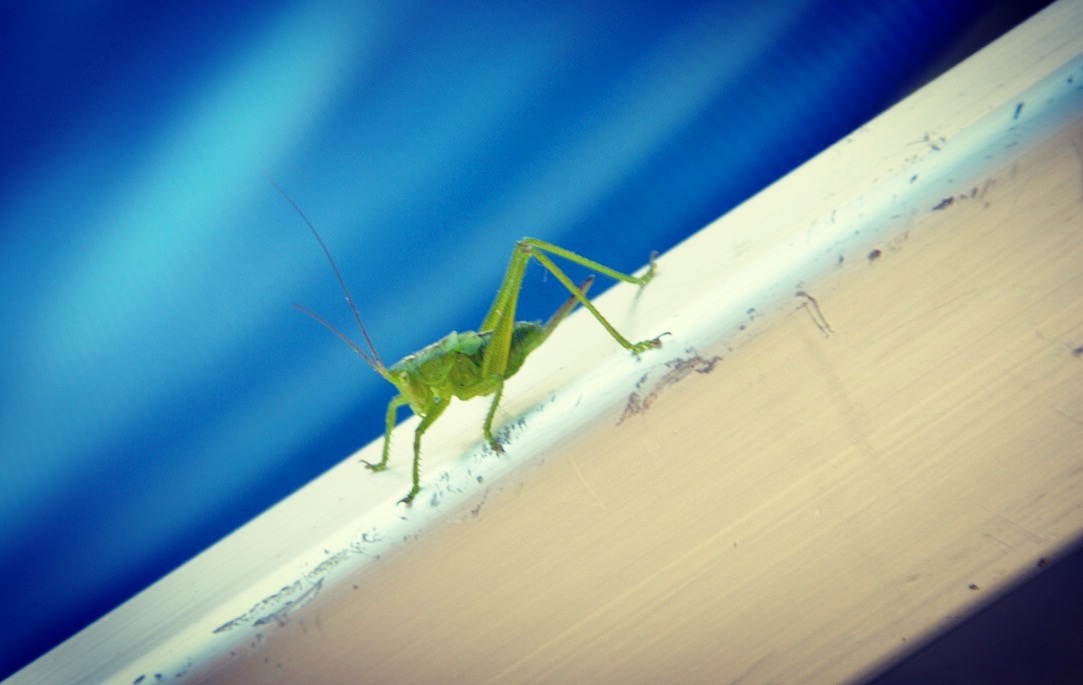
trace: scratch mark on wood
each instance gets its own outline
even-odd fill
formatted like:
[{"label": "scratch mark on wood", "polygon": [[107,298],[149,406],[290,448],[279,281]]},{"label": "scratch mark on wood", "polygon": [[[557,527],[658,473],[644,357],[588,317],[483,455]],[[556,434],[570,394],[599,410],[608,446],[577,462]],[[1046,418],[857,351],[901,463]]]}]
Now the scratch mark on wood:
[{"label": "scratch mark on wood", "polygon": [[[629,397],[627,405],[617,425],[621,424],[630,417],[644,412],[651,406],[665,388],[676,384],[693,372],[704,374],[712,372],[718,362],[722,360],[722,356],[715,356],[709,359],[703,359],[694,348],[688,348],[684,351],[691,356],[684,358],[679,358],[666,362],[667,372],[654,383],[649,383],[651,373],[644,374],[637,383],[635,390]],[[649,390],[643,389],[649,385]]]}]

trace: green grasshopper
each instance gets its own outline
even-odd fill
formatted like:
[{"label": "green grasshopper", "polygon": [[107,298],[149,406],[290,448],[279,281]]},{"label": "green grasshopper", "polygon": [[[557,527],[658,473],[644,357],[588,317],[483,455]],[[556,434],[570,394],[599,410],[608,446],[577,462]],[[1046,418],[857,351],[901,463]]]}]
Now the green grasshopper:
[{"label": "green grasshopper", "polygon": [[[313,233],[330,264],[366,343],[368,353],[321,316],[298,304],[292,305],[320,323],[341,339],[379,374],[400,391],[388,404],[382,459],[377,463],[363,462],[371,471],[384,471],[388,465],[392,433],[400,406],[408,405],[421,420],[415,432],[412,489],[398,502],[410,504],[420,489],[421,437],[443,413],[453,397],[464,401],[479,396],[494,396],[483,425],[483,436],[495,452],[503,452],[503,448],[493,435],[492,426],[506,380],[518,372],[528,355],[542,344],[565,317],[579,304],[586,308],[621,346],[636,354],[661,346],[660,337],[632,344],[610,324],[585,296],[594,279],[592,275],[576,286],[548,255],[558,256],[615,279],[643,286],[654,277],[656,252],[651,254],[649,268],[643,276],[637,277],[619,272],[553,244],[533,238],[523,238],[517,242],[502,283],[491,306],[478,331],[455,332],[386,368],[380,360],[342,276],[329,250],[314,226],[291,198],[279,189]],[[547,269],[572,295],[545,323],[515,321],[516,307],[527,265],[532,257]]]}]

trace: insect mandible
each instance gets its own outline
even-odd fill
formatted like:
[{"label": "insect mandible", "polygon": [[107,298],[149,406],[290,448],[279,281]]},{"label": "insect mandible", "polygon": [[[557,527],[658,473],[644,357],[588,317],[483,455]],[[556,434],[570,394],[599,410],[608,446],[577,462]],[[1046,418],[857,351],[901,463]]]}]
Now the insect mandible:
[{"label": "insect mandible", "polygon": [[[453,398],[467,400],[475,397],[494,395],[483,425],[483,436],[495,452],[503,452],[503,448],[493,435],[492,426],[506,380],[518,372],[528,355],[540,346],[578,303],[585,307],[621,346],[637,355],[647,350],[661,346],[661,336],[632,344],[614,328],[585,296],[595,277],[589,276],[577,286],[549,256],[557,256],[612,278],[641,286],[646,285],[655,275],[657,253],[651,253],[647,273],[638,277],[622,273],[556,245],[533,238],[523,238],[516,243],[502,283],[478,331],[455,332],[386,368],[380,360],[344,280],[329,250],[314,226],[293,199],[275,184],[276,188],[302,218],[316,239],[329,262],[365,341],[367,352],[324,318],[299,304],[292,305],[330,330],[399,391],[388,404],[382,457],[378,463],[363,462],[371,471],[384,471],[388,466],[392,433],[400,406],[408,405],[421,420],[415,431],[413,451],[412,488],[398,503],[410,504],[420,489],[421,437],[443,413]],[[518,299],[528,262],[533,257],[551,273],[572,294],[545,323],[514,321]]]}]

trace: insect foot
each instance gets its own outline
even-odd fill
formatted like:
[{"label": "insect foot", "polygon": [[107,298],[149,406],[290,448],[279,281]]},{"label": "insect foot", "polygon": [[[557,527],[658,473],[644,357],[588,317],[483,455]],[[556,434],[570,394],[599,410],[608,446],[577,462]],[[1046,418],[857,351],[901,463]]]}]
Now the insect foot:
[{"label": "insect foot", "polygon": [[419,485],[414,485],[408,494],[398,501],[397,504],[406,504],[407,506],[411,505],[413,500],[420,490]]},{"label": "insect foot", "polygon": [[659,256],[658,251],[651,251],[649,258],[649,267],[647,272],[641,279],[640,285],[646,285],[655,276],[657,269],[657,265],[656,261]]},{"label": "insect foot", "polygon": [[671,333],[667,331],[660,334],[656,337],[652,339],[636,343],[632,345],[631,350],[636,356],[645,351],[651,349],[656,349],[662,347],[661,338],[667,335],[671,335]]},{"label": "insect foot", "polygon": [[650,340],[643,341],[633,344],[632,348],[632,352],[638,356],[638,355],[646,350],[660,348],[662,345],[661,340],[661,336]]}]

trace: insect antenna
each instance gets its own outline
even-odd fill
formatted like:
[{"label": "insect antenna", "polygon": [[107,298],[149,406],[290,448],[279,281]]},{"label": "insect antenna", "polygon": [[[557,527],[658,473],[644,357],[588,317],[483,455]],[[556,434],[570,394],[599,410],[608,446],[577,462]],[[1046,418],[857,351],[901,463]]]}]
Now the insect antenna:
[{"label": "insect antenna", "polygon": [[384,374],[384,368],[379,360],[373,358],[347,336],[324,318],[303,306],[292,302],[292,306],[308,316],[312,318],[332,332],[342,340],[355,352],[359,355],[379,373]]},{"label": "insect antenna", "polygon": [[269,179],[274,187],[286,200],[300,216],[316,239],[331,266],[346,300],[368,347],[371,356],[362,349],[338,329],[322,317],[295,302],[293,306],[323,325],[345,342],[380,374],[386,376],[387,372],[374,346],[346,284],[329,250],[312,223],[290,195],[285,192],[273,179]]}]

